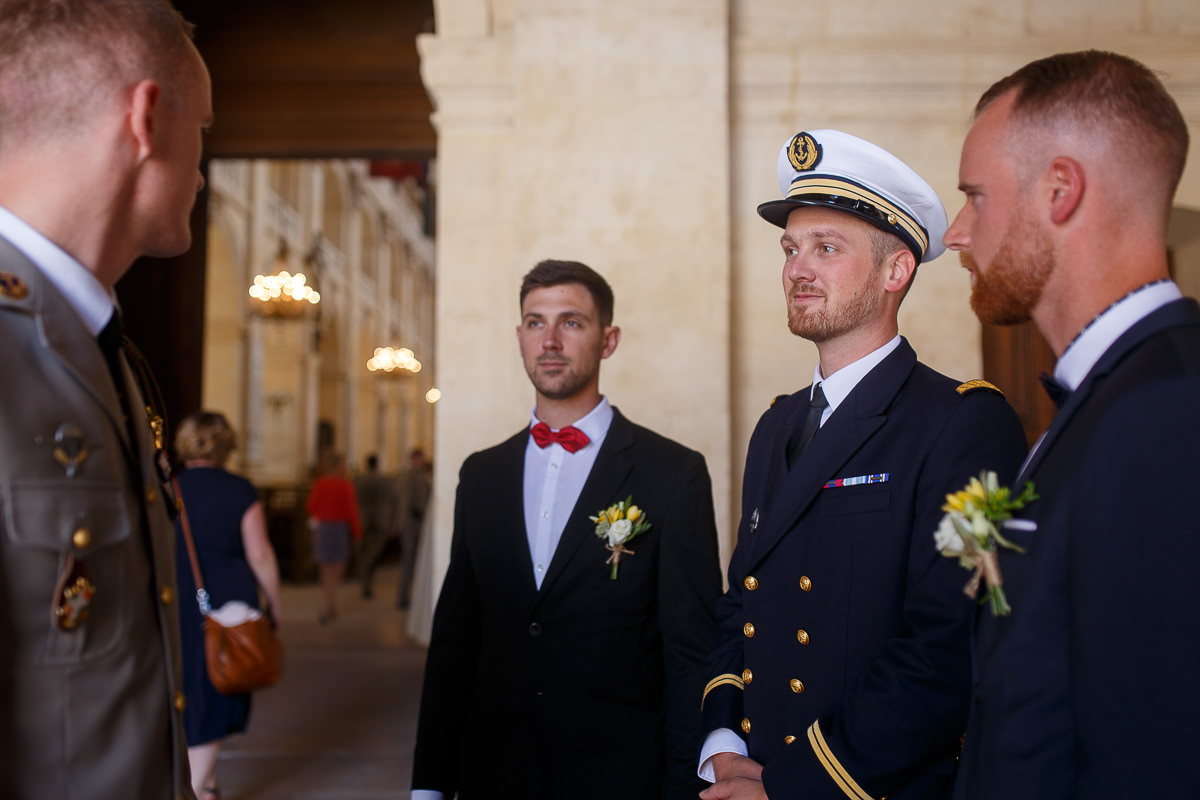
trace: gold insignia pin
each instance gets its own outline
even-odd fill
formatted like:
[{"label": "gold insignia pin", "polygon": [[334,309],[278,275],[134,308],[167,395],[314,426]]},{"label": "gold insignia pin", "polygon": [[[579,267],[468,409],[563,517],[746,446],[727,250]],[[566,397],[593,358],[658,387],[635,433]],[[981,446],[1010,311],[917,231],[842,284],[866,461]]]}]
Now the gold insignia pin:
[{"label": "gold insignia pin", "polygon": [[29,292],[27,284],[20,278],[12,273],[0,272],[0,296],[16,300],[23,300],[28,296]]},{"label": "gold insignia pin", "polygon": [[795,135],[788,146],[788,156],[790,164],[798,171],[805,171],[813,169],[820,161],[823,151],[821,146],[810,133],[802,132]]},{"label": "gold insignia pin", "polygon": [[66,474],[69,479],[75,477],[77,471],[90,455],[83,431],[77,425],[66,423],[57,428],[54,434],[54,446],[53,453],[54,457],[66,470]]}]

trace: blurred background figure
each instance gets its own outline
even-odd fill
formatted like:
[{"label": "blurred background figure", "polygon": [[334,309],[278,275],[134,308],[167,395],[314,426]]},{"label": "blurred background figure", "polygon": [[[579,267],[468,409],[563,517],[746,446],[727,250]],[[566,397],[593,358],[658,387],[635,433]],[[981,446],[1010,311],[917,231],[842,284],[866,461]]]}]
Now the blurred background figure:
[{"label": "blurred background figure", "polygon": [[[261,610],[260,589],[267,602],[266,612],[277,622],[280,618],[280,580],[276,557],[268,537],[263,506],[253,485],[246,479],[223,468],[236,443],[234,431],[221,413],[201,410],[183,420],[175,440],[176,453],[184,468],[178,480],[193,536],[202,578],[214,609],[234,599]],[[180,524],[176,519],[176,569],[179,588],[184,685],[187,703],[184,721],[193,786],[199,800],[218,800],[215,766],[224,737],[246,730],[251,704],[251,695],[220,695],[210,682],[205,665],[203,619],[194,600],[196,588]]]},{"label": "blurred background figure", "polygon": [[412,586],[417,558],[417,550],[423,521],[431,490],[432,463],[421,448],[414,448],[410,454],[410,466],[399,478],[399,500],[395,523],[400,538],[402,573],[398,592],[397,607],[407,609],[410,604]]},{"label": "blurred background figure", "polygon": [[353,484],[346,476],[345,457],[334,453],[330,457],[328,470],[313,483],[306,506],[313,535],[313,556],[318,566],[320,583],[323,591],[324,607],[317,619],[322,626],[336,619],[336,594],[352,552],[352,542],[361,539],[360,517]]},{"label": "blurred background figure", "polygon": [[372,582],[376,566],[383,554],[389,538],[396,533],[393,526],[397,511],[398,495],[396,482],[378,472],[378,457],[371,453],[365,460],[366,471],[354,478],[354,487],[362,524],[362,537],[359,549],[358,570],[362,585],[363,598],[372,598]]}]

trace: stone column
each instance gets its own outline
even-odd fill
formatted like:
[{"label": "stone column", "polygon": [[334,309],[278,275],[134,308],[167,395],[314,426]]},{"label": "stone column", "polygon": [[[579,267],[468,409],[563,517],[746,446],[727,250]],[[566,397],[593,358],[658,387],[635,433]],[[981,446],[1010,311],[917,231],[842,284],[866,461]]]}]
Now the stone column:
[{"label": "stone column", "polygon": [[519,360],[514,331],[519,317],[517,294],[521,277],[536,261],[552,257],[584,261],[609,278],[616,296],[616,323],[624,330],[621,346],[602,368],[601,389],[627,416],[705,453],[714,483],[718,519],[726,535],[730,527],[730,278],[728,61],[729,11],[726,0],[660,0],[583,4],[560,0],[442,0],[436,4],[438,34],[419,39],[423,76],[437,109],[434,119],[439,135],[437,362],[442,401],[437,405],[433,591],[437,592],[447,564],[457,469],[467,454],[500,441],[526,424],[534,397]]}]

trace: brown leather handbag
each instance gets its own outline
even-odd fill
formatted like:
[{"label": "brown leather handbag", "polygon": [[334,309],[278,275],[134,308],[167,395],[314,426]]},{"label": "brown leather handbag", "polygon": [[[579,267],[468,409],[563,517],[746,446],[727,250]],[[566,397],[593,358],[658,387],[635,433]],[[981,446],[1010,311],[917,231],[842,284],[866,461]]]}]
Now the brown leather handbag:
[{"label": "brown leather handbag", "polygon": [[284,654],[282,645],[275,632],[275,627],[269,612],[236,625],[226,626],[213,617],[208,594],[204,587],[188,518],[177,480],[173,477],[172,482],[179,508],[181,524],[197,590],[197,602],[203,618],[206,667],[210,680],[218,692],[225,695],[243,694],[274,685],[279,681],[283,668]]}]

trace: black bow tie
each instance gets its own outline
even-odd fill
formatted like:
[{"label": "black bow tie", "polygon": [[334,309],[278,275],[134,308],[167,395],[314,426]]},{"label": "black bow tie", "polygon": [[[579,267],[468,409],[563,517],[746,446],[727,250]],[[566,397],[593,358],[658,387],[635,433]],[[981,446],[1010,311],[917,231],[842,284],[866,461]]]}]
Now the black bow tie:
[{"label": "black bow tie", "polygon": [[1050,374],[1044,372],[1039,375],[1039,380],[1046,392],[1057,408],[1061,408],[1065,403],[1070,394],[1071,390],[1064,384]]}]

